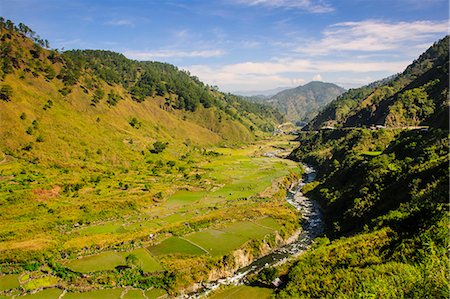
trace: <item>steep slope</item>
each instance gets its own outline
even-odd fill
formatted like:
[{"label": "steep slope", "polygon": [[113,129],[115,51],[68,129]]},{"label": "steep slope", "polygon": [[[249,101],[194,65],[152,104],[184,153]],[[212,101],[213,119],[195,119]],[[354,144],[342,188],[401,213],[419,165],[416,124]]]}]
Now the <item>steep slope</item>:
[{"label": "steep slope", "polygon": [[269,104],[285,114],[290,121],[309,121],[316,115],[319,109],[335,99],[346,90],[334,84],[314,81],[305,85],[279,92],[268,99],[262,99],[261,101]]},{"label": "steep slope", "polygon": [[330,239],[322,239],[314,249],[299,259],[289,271],[287,284],[279,294],[281,298],[302,297],[334,297],[345,293],[348,297],[421,298],[427,297],[447,298],[450,291],[450,286],[447,278],[448,264],[447,246],[449,241],[448,230],[449,215],[448,190],[449,161],[448,130],[434,129],[428,131],[412,130],[381,130],[354,129],[350,130],[327,130],[302,136],[301,145],[291,157],[314,164],[318,171],[318,180],[304,187],[305,194],[319,202],[323,209],[327,226],[325,235]]},{"label": "steep slope", "polygon": [[[449,262],[448,254],[449,196],[449,134],[447,123],[443,123],[448,117],[448,36],[434,45],[401,74],[359,89],[351,90],[327,107],[308,127],[314,129],[326,124],[340,124],[348,127],[344,130],[322,130],[304,133],[299,137],[300,145],[290,156],[294,159],[313,164],[318,171],[317,181],[305,186],[302,192],[321,203],[326,223],[326,238],[320,239],[312,250],[300,258],[289,270],[286,277],[287,282],[278,293],[279,298],[304,297],[340,297],[344,293],[346,297],[407,298],[448,298],[450,291],[450,285],[448,280]],[[360,128],[373,123],[383,123],[391,128],[372,130]],[[419,130],[410,127],[421,124],[430,125],[429,130]]]},{"label": "steep slope", "polygon": [[400,74],[357,89],[351,89],[332,102],[309,123],[306,129],[315,130],[327,125],[352,127],[358,125],[367,126],[378,124],[393,127],[428,125],[445,128],[448,123],[448,87],[449,83],[448,60],[448,51],[449,37],[447,36],[433,45]]}]

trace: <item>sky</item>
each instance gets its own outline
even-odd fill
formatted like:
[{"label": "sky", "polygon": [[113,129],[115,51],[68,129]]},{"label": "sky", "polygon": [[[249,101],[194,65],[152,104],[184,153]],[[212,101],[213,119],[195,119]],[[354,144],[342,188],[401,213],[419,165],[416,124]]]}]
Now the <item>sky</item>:
[{"label": "sky", "polygon": [[358,87],[401,71],[436,41],[448,34],[448,0],[343,0],[339,1],[323,0],[130,0],[126,1],[110,0],[0,0],[0,15],[17,23],[22,22],[49,41],[51,46],[60,50],[79,49],[103,49],[122,53],[130,59],[168,62],[188,71],[209,85],[216,85],[223,91],[261,91],[282,87],[294,87],[315,80],[335,83],[346,88]]}]

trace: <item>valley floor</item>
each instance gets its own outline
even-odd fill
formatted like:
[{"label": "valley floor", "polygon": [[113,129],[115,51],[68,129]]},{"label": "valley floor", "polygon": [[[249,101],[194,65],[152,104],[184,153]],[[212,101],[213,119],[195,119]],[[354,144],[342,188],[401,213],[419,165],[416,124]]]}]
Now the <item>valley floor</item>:
[{"label": "valley floor", "polygon": [[[0,207],[1,222],[0,227],[1,236],[0,251],[1,259],[0,294],[7,297],[36,293],[28,298],[99,298],[103,297],[144,298],[156,298],[168,293],[175,294],[196,282],[219,278],[250,262],[254,258],[275,248],[298,229],[298,214],[284,200],[286,190],[302,171],[297,163],[276,157],[288,154],[296,144],[290,137],[278,137],[238,149],[227,148],[193,149],[188,152],[180,152],[178,160],[155,155],[140,162],[132,162],[128,168],[119,170],[112,167],[109,174],[102,170],[62,168],[33,164],[5,155],[1,164],[0,195],[3,203]],[[67,182],[70,173],[72,183]]]}]

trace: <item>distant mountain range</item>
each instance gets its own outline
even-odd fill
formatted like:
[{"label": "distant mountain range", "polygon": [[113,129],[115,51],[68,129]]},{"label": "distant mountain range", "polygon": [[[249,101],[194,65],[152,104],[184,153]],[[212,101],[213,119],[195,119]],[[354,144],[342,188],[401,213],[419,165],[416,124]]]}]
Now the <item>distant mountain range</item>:
[{"label": "distant mountain range", "polygon": [[233,92],[233,94],[253,98],[269,98],[274,95],[282,91],[289,89],[291,87],[277,87],[277,88],[265,90],[253,91],[237,91]]},{"label": "distant mountain range", "polygon": [[270,97],[253,96],[253,97],[248,98],[253,101],[268,104],[286,115],[287,119],[291,121],[308,121],[315,117],[320,109],[346,91],[344,88],[340,87],[335,84],[316,81],[312,81],[305,85],[290,89],[287,89],[279,92]]},{"label": "distant mountain range", "polygon": [[433,45],[401,73],[373,83],[363,87],[349,90],[327,105],[308,125],[305,129],[315,130],[325,126],[346,127],[381,125],[392,127],[397,127],[427,125],[435,127],[448,128],[448,123],[449,59],[449,35]]}]

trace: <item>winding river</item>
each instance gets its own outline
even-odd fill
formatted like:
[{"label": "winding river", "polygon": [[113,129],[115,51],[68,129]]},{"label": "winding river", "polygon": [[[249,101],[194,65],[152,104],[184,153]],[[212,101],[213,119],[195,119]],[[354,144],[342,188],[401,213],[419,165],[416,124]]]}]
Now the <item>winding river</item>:
[{"label": "winding river", "polygon": [[301,190],[304,185],[314,180],[316,176],[316,171],[308,165],[304,165],[305,173],[302,179],[296,184],[291,187],[286,197],[286,201],[298,210],[302,216],[302,231],[295,241],[279,248],[270,254],[262,257],[256,260],[248,266],[240,269],[236,272],[234,276],[203,284],[201,289],[195,294],[188,295],[188,298],[200,298],[205,296],[222,285],[240,285],[245,283],[247,275],[256,273],[265,267],[279,265],[299,255],[308,249],[315,238],[323,233],[324,225],[322,218],[322,214],[319,205],[314,201],[303,195]]}]

